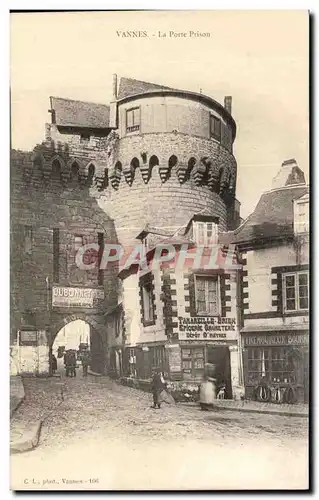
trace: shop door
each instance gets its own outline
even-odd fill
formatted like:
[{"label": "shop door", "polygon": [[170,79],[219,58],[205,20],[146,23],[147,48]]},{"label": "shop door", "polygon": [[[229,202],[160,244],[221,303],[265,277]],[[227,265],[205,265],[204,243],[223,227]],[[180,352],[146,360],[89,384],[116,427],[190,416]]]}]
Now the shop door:
[{"label": "shop door", "polygon": [[231,379],[230,360],[230,355],[229,350],[227,346],[217,346],[219,347],[211,346],[207,346],[207,357],[206,362],[216,365],[216,369],[215,374],[216,380],[217,390],[224,384],[226,388],[225,391],[225,395],[226,399],[231,399],[232,397]]}]

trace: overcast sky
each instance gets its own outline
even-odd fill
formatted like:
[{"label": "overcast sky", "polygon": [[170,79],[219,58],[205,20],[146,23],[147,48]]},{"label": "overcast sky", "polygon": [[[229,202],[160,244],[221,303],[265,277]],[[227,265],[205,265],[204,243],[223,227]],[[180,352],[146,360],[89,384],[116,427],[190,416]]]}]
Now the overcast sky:
[{"label": "overcast sky", "polygon": [[[271,188],[271,182],[285,159],[295,158],[308,177],[308,15],[306,11],[246,11],[142,12],[33,13],[11,14],[11,55],[12,147],[29,150],[44,139],[44,124],[51,120],[48,112],[50,95],[103,103],[108,103],[111,97],[112,74],[143,80],[197,92],[201,91],[223,103],[224,95],[233,95],[233,114],[238,129],[234,151],[238,165],[237,198],[242,202],[241,214],[244,218],[252,211],[263,191]],[[158,32],[190,32],[210,33],[211,37],[159,37]],[[120,38],[115,31],[146,30],[149,36],[145,38]]]}]

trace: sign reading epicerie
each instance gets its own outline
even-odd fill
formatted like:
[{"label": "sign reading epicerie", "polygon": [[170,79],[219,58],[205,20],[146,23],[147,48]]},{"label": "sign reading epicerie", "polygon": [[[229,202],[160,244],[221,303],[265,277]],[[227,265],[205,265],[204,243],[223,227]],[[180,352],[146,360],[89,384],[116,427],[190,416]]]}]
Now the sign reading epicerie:
[{"label": "sign reading epicerie", "polygon": [[87,288],[71,287],[63,287],[53,286],[52,291],[52,307],[77,307],[92,308],[95,306],[96,302],[104,299],[104,292],[103,290]]},{"label": "sign reading epicerie", "polygon": [[207,340],[220,341],[235,340],[236,338],[237,326],[235,318],[217,317],[197,317],[193,317],[185,318],[179,317],[179,340]]}]

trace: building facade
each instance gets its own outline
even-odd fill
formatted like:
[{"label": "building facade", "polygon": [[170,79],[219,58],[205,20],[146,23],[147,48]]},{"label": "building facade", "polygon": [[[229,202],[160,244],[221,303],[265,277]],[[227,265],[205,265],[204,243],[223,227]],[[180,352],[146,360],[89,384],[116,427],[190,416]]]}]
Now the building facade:
[{"label": "building facade", "polygon": [[[173,245],[177,256],[181,252],[180,241],[188,246],[203,247],[218,246],[218,234],[237,228],[239,221],[239,203],[235,198],[237,167],[233,154],[236,126],[231,114],[231,98],[227,96],[223,107],[207,96],[122,78],[117,96],[118,116],[116,162],[109,174],[111,188],[101,203],[115,221],[118,239],[128,253],[139,244],[144,254],[153,261],[154,248],[162,243]],[[129,258],[124,264],[120,276],[123,281],[122,305],[123,309],[122,339],[115,331],[109,337],[109,347],[112,358],[112,375],[120,377],[132,377],[142,381],[148,380],[154,368],[161,368],[179,385],[198,387],[198,382],[204,379],[204,363],[209,362],[217,366],[219,382],[227,384],[227,396],[232,397],[234,386],[236,393],[240,377],[240,359],[237,342],[238,336],[236,289],[236,274],[223,269],[205,269],[203,262],[180,269],[169,268],[146,272],[130,265]],[[200,312],[198,294],[205,295]],[[114,371],[115,360],[119,357],[121,360]]]},{"label": "building facade", "polygon": [[243,350],[244,377],[246,397],[263,401],[290,402],[308,402],[309,388],[309,190],[303,173],[294,160],[289,160],[283,163],[278,175],[274,178],[272,189],[262,195],[254,211],[234,233],[233,239],[241,255],[243,265],[242,280],[242,293],[243,327],[241,331],[241,342]]},{"label": "building facade", "polygon": [[[307,400],[308,334],[308,259],[309,232],[306,226],[308,193],[302,172],[293,160],[284,163],[270,192],[264,193],[253,214],[243,224],[240,218],[240,204],[236,198],[237,163],[233,153],[236,125],[232,115],[232,99],[226,96],[223,106],[205,95],[125,78],[118,83],[114,76],[112,103],[105,105],[50,97],[51,123],[45,125],[45,140],[30,153],[11,151],[11,333],[11,345],[21,372],[43,374],[50,372],[49,357],[57,333],[68,323],[82,318],[90,327],[92,370],[147,385],[155,367],[165,371],[176,390],[197,391],[207,363],[215,365],[217,384],[226,386],[226,398],[240,397],[245,386],[246,397],[286,400]],[[86,249],[77,261],[84,244]]]}]

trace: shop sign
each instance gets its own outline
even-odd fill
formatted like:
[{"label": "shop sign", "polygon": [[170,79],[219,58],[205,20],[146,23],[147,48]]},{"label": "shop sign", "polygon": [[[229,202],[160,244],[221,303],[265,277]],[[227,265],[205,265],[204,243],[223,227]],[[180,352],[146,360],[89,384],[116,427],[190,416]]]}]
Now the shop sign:
[{"label": "shop sign", "polygon": [[71,308],[78,307],[91,308],[96,307],[98,302],[104,299],[104,291],[99,289],[86,288],[74,287],[63,287],[53,286],[52,291],[52,307],[60,307]]},{"label": "shop sign", "polygon": [[279,335],[262,335],[250,336],[244,337],[244,344],[247,346],[265,346],[288,345],[308,345],[308,334],[281,334]]},{"label": "shop sign", "polygon": [[232,340],[236,340],[237,336],[237,324],[235,318],[221,317],[203,317],[200,316],[196,317],[179,317],[179,340],[192,340],[222,342]]},{"label": "shop sign", "polygon": [[38,337],[38,331],[33,331],[21,330],[19,333],[19,340],[20,340],[19,344],[23,346],[23,345],[28,346],[37,345]]}]

